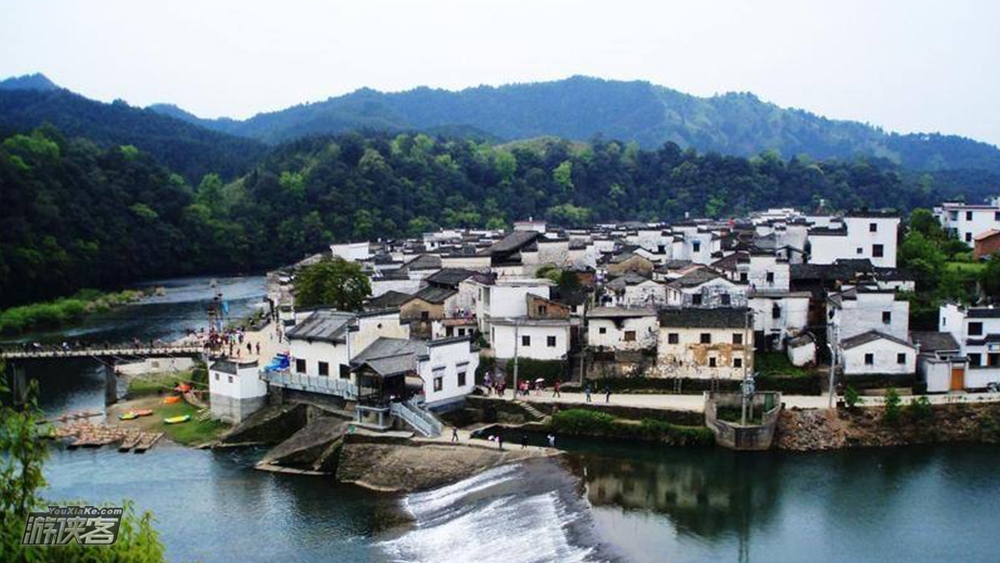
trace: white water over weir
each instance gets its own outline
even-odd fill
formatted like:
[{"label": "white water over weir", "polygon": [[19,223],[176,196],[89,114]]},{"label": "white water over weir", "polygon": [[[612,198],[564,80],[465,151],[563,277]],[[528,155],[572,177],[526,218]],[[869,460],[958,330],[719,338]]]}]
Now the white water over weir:
[{"label": "white water over weir", "polygon": [[618,559],[598,547],[586,501],[582,499],[578,483],[551,460],[498,467],[459,482],[426,492],[408,495],[402,503],[415,519],[414,528],[398,538],[379,544],[391,561],[461,561],[519,563],[611,561]]}]

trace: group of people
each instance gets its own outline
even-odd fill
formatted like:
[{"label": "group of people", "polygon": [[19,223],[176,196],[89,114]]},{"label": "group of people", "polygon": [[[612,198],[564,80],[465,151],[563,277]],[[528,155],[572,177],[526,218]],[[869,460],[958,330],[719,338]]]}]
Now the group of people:
[{"label": "group of people", "polygon": [[[484,378],[484,385],[487,390],[488,395],[495,394],[500,397],[504,397],[507,385],[506,380],[498,375],[495,379],[487,373]],[[525,380],[518,382],[514,397],[515,399],[519,396],[529,397],[532,387],[535,391],[536,396],[540,396],[544,388],[544,381],[540,379],[533,382]],[[561,389],[562,383],[560,379],[556,379],[553,385],[553,392],[552,397],[561,397]]]}]

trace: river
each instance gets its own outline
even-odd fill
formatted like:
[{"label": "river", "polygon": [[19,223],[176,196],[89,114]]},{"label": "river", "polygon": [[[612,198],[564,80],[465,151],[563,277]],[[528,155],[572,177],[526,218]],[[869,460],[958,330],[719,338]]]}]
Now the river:
[{"label": "river", "polygon": [[[47,499],[115,503],[131,498],[139,509],[153,511],[170,560],[213,563],[288,560],[307,562],[401,561],[512,562],[573,561],[699,562],[704,561],[1000,561],[993,540],[1000,531],[994,500],[1000,497],[1000,451],[996,447],[964,445],[857,450],[803,454],[736,454],[728,451],[621,446],[560,438],[569,453],[562,462],[538,461],[522,466],[500,468],[441,489],[407,496],[375,494],[319,477],[277,475],[251,470],[259,450],[215,452],[161,444],[141,456],[107,449],[70,451],[55,446],[45,468]],[[206,323],[205,305],[212,295],[207,278],[157,281],[166,294],[110,313],[65,332],[31,336],[35,339],[74,339],[171,338]],[[104,377],[88,362],[31,364],[27,375],[41,379],[40,404],[49,414],[102,406]],[[261,301],[265,285],[260,277],[218,280],[234,315],[244,314]],[[389,526],[401,512],[413,517],[411,526]]]}]

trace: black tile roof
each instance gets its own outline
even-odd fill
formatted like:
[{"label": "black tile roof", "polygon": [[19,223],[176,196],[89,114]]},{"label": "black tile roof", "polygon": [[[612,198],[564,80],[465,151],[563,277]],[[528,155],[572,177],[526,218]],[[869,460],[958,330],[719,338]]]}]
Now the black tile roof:
[{"label": "black tile roof", "polygon": [[[716,328],[744,328],[747,322],[747,308],[731,308],[698,308],[664,309],[659,312],[660,327]],[[750,326],[752,326],[752,319],[750,319]]]}]

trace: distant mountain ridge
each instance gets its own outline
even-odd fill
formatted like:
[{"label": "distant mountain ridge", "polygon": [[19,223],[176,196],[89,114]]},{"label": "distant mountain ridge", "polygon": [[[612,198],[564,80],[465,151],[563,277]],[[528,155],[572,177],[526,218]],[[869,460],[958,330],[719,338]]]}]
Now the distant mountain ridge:
[{"label": "distant mountain ridge", "polygon": [[635,141],[645,148],[655,148],[670,140],[683,147],[748,157],[773,148],[787,158],[805,153],[814,158],[852,158],[858,154],[885,158],[915,170],[980,169],[1000,173],[1000,148],[956,135],[889,133],[864,123],[828,119],[803,110],[782,108],[744,92],[701,98],[643,81],[624,82],[577,76],[559,81],[498,86],[484,86],[453,91],[421,87],[399,93],[383,93],[367,88],[317,103],[304,104],[242,120],[224,119],[200,119],[174,106],[156,106],[152,109],[216,130],[274,143],[310,135],[365,129],[403,131],[462,127],[508,141],[549,135],[575,140],[588,140],[599,134],[608,139]]},{"label": "distant mountain ridge", "polygon": [[37,90],[42,91],[59,89],[59,86],[54,83],[41,73],[32,74],[9,78],[4,80],[0,80],[0,90]]}]

